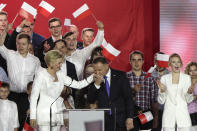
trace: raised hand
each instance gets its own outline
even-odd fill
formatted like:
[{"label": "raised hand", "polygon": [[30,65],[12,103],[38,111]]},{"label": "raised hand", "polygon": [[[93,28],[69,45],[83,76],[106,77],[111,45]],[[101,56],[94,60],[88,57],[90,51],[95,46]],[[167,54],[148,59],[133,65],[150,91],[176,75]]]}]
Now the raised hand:
[{"label": "raised hand", "polygon": [[165,92],[166,90],[166,86],[159,81],[161,80],[157,80],[157,84],[159,88],[161,93]]},{"label": "raised hand", "polygon": [[50,46],[46,40],[44,43],[44,51],[45,53],[49,51],[50,47]]},{"label": "raised hand", "polygon": [[102,22],[101,21],[97,21],[96,25],[97,23],[97,27],[99,30],[103,30],[104,28],[104,26]]}]

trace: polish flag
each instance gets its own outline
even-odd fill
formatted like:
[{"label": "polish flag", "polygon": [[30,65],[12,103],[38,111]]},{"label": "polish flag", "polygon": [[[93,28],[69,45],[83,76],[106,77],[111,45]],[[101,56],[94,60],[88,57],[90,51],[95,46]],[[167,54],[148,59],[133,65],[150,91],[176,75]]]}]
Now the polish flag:
[{"label": "polish flag", "polygon": [[0,11],[4,10],[3,9],[3,7],[4,9],[7,4],[2,4],[1,2],[0,7]]},{"label": "polish flag", "polygon": [[71,19],[65,18],[64,22],[64,26],[70,26],[71,24]]},{"label": "polish flag", "polygon": [[150,68],[147,73],[145,77],[146,78],[150,77],[152,73],[156,67],[156,64],[155,66]]},{"label": "polish flag", "polygon": [[54,7],[48,3],[43,0],[43,2],[42,0],[40,4],[39,5],[38,12],[45,16],[46,17],[47,17],[54,11],[55,7]]},{"label": "polish flag", "polygon": [[116,49],[109,43],[104,47],[103,48],[102,54],[109,60],[112,61],[120,54],[120,51]]},{"label": "polish flag", "polygon": [[27,3],[25,2],[24,1],[19,12],[19,15],[24,18],[31,22],[33,22],[33,20],[36,16],[37,14],[37,10],[33,7]]},{"label": "polish flag", "polygon": [[91,12],[88,6],[86,5],[88,4],[85,4],[78,9],[72,14],[74,18],[75,18],[79,21],[88,16],[91,15]]},{"label": "polish flag", "polygon": [[139,115],[138,114],[138,118],[139,118],[142,125],[152,120],[153,120],[153,116],[151,112],[149,111],[144,113],[143,113]]},{"label": "polish flag", "polygon": [[163,54],[157,54],[157,65],[160,67],[168,67],[168,65],[169,55]]}]

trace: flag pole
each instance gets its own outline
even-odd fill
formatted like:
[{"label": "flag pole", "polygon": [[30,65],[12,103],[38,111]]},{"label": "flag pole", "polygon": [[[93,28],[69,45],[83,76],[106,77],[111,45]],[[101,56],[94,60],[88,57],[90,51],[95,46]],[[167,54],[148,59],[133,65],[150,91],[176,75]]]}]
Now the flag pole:
[{"label": "flag pole", "polygon": [[18,12],[12,22],[12,24],[13,24],[18,16]]},{"label": "flag pole", "polygon": [[93,18],[94,18],[96,22],[98,21],[94,14],[92,12],[91,14]]}]

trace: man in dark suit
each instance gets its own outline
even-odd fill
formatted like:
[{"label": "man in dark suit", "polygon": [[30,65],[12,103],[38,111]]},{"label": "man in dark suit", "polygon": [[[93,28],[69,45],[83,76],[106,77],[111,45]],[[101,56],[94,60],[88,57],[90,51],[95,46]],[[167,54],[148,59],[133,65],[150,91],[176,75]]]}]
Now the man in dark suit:
[{"label": "man in dark suit", "polygon": [[12,33],[8,42],[8,48],[16,51],[17,50],[16,45],[16,39],[18,34],[22,32],[28,34],[30,36],[32,45],[33,45],[34,55],[37,56],[38,56],[38,49],[40,46],[40,45],[44,39],[44,37],[34,32],[33,31],[35,23],[35,18],[34,21],[31,23],[28,21],[24,19],[23,19],[20,25],[18,26],[17,27]]},{"label": "man in dark suit", "polygon": [[51,18],[48,22],[49,31],[51,34],[51,36],[45,40],[43,41],[41,45],[38,54],[39,52],[39,58],[41,62],[41,66],[46,68],[46,63],[45,65],[44,59],[45,53],[46,53],[50,50],[52,50],[55,46],[54,42],[60,39],[62,39],[62,24],[59,18]]},{"label": "man in dark suit", "polygon": [[121,71],[115,70],[109,67],[109,65],[107,61],[104,57],[98,57],[93,60],[93,64],[95,72],[94,83],[91,84],[89,89],[88,92],[88,99],[90,103],[94,103],[97,99],[98,103],[98,108],[108,108],[111,110],[107,112],[105,112],[105,131],[124,131],[129,130],[133,128],[133,118],[132,120],[133,114],[133,102],[132,97],[131,90],[129,86],[129,82],[127,78],[125,73]]},{"label": "man in dark suit", "polygon": [[[0,38],[2,34],[8,27],[8,17],[7,19],[8,16],[6,12],[2,11],[0,11]],[[0,54],[0,65],[7,73],[7,65],[5,60]],[[8,48],[8,44],[7,43],[9,39],[9,35],[7,32],[7,34],[4,41],[4,45]]]}]

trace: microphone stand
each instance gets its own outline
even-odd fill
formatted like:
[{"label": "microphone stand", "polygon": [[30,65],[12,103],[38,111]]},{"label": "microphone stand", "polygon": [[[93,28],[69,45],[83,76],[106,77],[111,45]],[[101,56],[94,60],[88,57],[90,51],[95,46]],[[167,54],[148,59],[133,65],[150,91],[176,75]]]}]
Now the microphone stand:
[{"label": "microphone stand", "polygon": [[52,131],[52,108],[51,108],[55,101],[56,103],[57,100],[60,96],[56,98],[54,102],[53,100],[53,102],[50,106],[50,131]]}]

